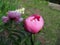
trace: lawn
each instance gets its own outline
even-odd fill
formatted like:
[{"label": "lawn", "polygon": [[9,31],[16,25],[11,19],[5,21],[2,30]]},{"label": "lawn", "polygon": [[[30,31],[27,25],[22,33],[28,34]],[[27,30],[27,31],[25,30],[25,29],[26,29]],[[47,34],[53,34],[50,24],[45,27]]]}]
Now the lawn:
[{"label": "lawn", "polygon": [[0,0],[0,24],[2,24],[1,19],[2,16],[7,14],[7,11],[12,10],[18,9],[22,7],[25,7],[26,8],[25,13],[23,16],[25,18],[30,15],[36,13],[37,13],[43,16],[43,17],[45,21],[45,23],[44,27],[37,36],[37,40],[40,40],[41,44],[42,45],[60,45],[59,43],[60,41],[60,34],[59,36],[60,32],[60,11],[52,9],[48,6],[48,2],[47,1],[39,0]]}]

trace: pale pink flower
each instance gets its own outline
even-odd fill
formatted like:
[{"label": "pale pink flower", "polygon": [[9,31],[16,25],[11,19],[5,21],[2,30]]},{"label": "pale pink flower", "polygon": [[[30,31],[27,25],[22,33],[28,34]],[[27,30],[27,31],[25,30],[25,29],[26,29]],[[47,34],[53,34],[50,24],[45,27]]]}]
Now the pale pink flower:
[{"label": "pale pink flower", "polygon": [[35,34],[36,33],[37,33],[41,30],[44,25],[44,20],[42,16],[36,14],[32,14],[34,15],[28,17],[28,18],[25,19],[24,24],[24,25],[27,30],[28,31]]},{"label": "pale pink flower", "polygon": [[16,21],[20,19],[19,18],[21,17],[21,14],[19,12],[15,11],[9,11],[8,13],[8,17],[11,19]]},{"label": "pale pink flower", "polygon": [[3,22],[6,23],[9,21],[9,18],[5,16],[3,16],[2,19]]},{"label": "pale pink flower", "polygon": [[20,19],[15,22],[18,23],[19,23],[23,21],[23,18],[20,18]]}]

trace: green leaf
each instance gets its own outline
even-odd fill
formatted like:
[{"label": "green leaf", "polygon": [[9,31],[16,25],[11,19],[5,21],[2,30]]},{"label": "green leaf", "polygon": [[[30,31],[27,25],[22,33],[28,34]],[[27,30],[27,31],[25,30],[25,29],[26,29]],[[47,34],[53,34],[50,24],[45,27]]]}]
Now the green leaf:
[{"label": "green leaf", "polygon": [[41,45],[41,42],[38,40],[36,40],[34,44],[35,45]]},{"label": "green leaf", "polygon": [[0,33],[4,31],[4,29],[0,29]]}]

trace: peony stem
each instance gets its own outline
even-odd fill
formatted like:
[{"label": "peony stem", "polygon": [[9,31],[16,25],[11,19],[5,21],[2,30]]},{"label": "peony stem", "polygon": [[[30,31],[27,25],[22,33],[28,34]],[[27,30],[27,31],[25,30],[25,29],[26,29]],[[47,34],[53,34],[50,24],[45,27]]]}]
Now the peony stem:
[{"label": "peony stem", "polygon": [[31,45],[34,45],[35,37],[35,35],[33,34],[31,34]]}]

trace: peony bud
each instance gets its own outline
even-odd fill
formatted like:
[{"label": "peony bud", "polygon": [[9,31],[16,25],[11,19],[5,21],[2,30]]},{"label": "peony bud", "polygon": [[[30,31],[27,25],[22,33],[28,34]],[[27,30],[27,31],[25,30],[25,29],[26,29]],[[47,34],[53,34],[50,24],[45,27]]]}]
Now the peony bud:
[{"label": "peony bud", "polygon": [[9,21],[9,18],[5,16],[3,16],[2,19],[3,22],[6,23]]},{"label": "peony bud", "polygon": [[44,21],[42,17],[42,16],[35,14],[25,19],[24,24],[24,25],[27,30],[28,31],[35,34],[36,33],[37,33],[41,30],[44,25]]}]

